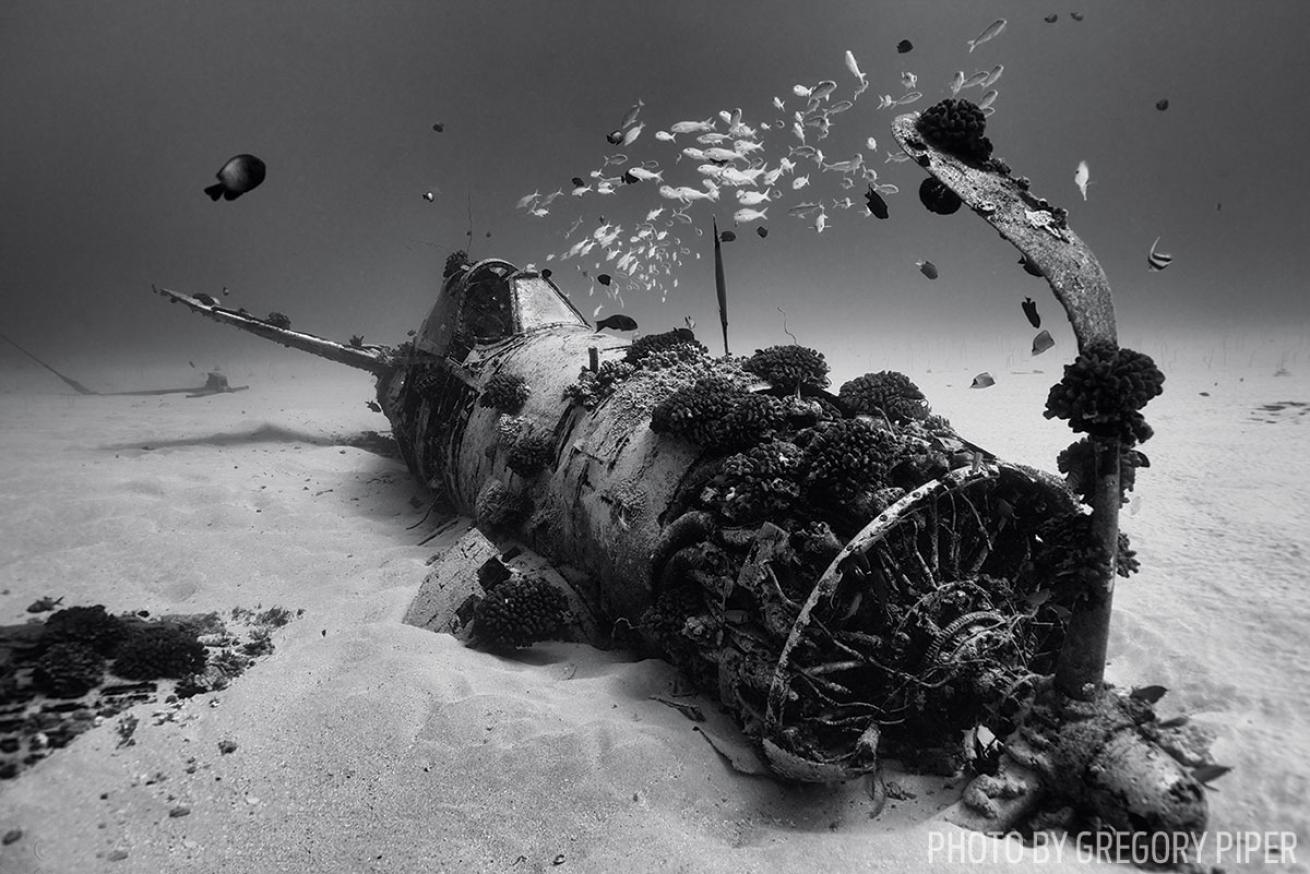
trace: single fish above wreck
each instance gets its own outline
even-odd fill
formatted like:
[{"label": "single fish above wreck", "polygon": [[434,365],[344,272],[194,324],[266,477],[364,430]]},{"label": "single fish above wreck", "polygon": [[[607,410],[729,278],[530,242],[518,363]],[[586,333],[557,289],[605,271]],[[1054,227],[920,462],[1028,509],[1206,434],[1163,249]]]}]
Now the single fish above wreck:
[{"label": "single fish above wreck", "polygon": [[396,347],[345,344],[289,329],[183,292],[157,288],[158,293],[217,321],[375,375],[378,403],[412,474],[453,510],[466,515],[502,550],[533,553],[557,571],[555,587],[500,569],[480,576],[493,609],[451,604],[437,625],[502,649],[530,643],[572,610],[574,638],[656,652],[721,701],[772,771],[789,780],[831,783],[877,772],[880,757],[965,763],[965,738],[1014,738],[1002,776],[975,779],[961,822],[999,831],[1043,805],[1077,807],[1128,834],[1199,833],[1206,824],[1204,790],[1157,742],[1163,731],[1148,703],[1106,691],[1091,701],[1064,700],[1050,689],[1078,596],[1088,518],[1062,478],[995,458],[954,432],[907,377],[890,371],[860,376],[830,393],[823,355],[800,346],[771,347],[746,358],[715,358],[684,328],[630,340],[597,333],[546,274],[493,258],[470,264],[453,255],[433,307],[411,341]]}]

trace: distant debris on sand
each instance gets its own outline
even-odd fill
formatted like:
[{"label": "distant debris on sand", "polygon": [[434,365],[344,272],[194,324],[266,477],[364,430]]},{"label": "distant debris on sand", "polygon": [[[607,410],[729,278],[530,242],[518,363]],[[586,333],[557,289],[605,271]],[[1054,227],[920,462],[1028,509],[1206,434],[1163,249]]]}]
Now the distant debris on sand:
[{"label": "distant debris on sand", "polygon": [[[152,396],[168,394],[183,393],[190,398],[202,397],[222,393],[231,393],[248,389],[248,385],[234,387],[229,385],[226,376],[215,370],[208,373],[206,382],[203,386],[109,392],[101,392],[90,389],[74,379],[63,374],[5,335],[0,334],[0,339],[4,340],[37,363],[55,375],[79,394],[102,396]],[[187,362],[194,368],[194,362]]]}]

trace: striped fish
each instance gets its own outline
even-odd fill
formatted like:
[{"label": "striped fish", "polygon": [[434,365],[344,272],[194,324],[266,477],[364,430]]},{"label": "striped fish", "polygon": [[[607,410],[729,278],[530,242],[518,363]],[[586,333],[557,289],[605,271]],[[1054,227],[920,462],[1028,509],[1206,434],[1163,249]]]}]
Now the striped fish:
[{"label": "striped fish", "polygon": [[1153,243],[1148,254],[1148,267],[1149,271],[1154,272],[1161,271],[1168,267],[1173,260],[1173,255],[1166,253],[1157,251],[1156,247],[1161,237],[1157,237]]}]

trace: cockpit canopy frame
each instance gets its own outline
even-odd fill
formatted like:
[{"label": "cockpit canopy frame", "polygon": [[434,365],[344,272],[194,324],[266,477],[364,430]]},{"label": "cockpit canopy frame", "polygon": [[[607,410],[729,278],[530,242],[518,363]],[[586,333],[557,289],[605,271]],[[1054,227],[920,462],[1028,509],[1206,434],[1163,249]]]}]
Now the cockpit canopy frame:
[{"label": "cockpit canopy frame", "polygon": [[489,258],[478,262],[449,276],[415,339],[415,351],[463,361],[474,347],[493,345],[518,335],[546,327],[572,327],[591,330],[589,323],[552,281],[535,270],[521,270],[504,259]]}]

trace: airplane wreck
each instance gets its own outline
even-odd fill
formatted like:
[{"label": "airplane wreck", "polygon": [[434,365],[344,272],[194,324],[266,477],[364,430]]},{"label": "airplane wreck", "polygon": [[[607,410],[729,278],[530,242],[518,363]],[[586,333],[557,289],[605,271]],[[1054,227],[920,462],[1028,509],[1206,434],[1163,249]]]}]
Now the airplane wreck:
[{"label": "airplane wreck", "polygon": [[[1123,415],[1092,416],[1075,403],[1089,437],[1069,450],[1078,483],[992,456],[955,432],[907,377],[891,371],[864,375],[830,392],[823,355],[800,346],[772,347],[747,358],[713,357],[686,328],[626,340],[596,332],[548,276],[493,258],[469,264],[453,256],[435,304],[412,340],[395,348],[327,340],[198,296],[158,287],[157,293],[217,321],[374,375],[379,405],[412,474],[452,509],[471,517],[504,556],[533,555],[558,572],[551,583],[498,558],[478,568],[483,594],[433,600],[419,622],[504,650],[566,631],[600,646],[624,645],[659,654],[719,700],[776,775],[800,782],[836,782],[877,773],[880,759],[970,765],[977,776],[947,818],[978,830],[1006,832],[1044,808],[1069,807],[1132,840],[1202,833],[1207,817],[1204,788],[1175,750],[1182,726],[1159,721],[1151,706],[1161,693],[1118,694],[1102,680],[1113,579],[1134,569],[1117,524],[1125,468],[1142,464],[1122,430],[1139,420],[1143,397],[1116,395]],[[1149,400],[1156,370],[1117,345],[1108,282],[1090,251],[1067,226],[1063,212],[1032,196],[1002,163],[966,155],[920,130],[914,114],[897,118],[893,132],[904,150],[1039,268],[1072,319],[1087,372],[1119,374]],[[1065,395],[1089,389],[1066,374]]]}]

